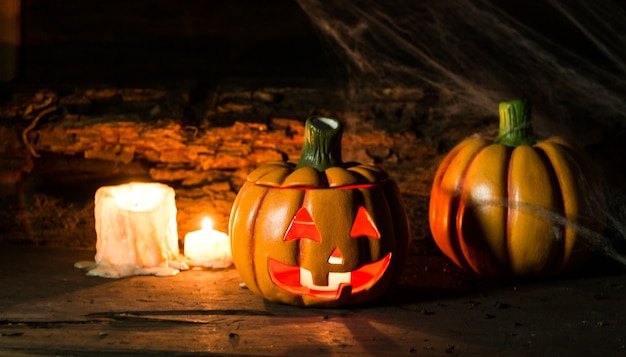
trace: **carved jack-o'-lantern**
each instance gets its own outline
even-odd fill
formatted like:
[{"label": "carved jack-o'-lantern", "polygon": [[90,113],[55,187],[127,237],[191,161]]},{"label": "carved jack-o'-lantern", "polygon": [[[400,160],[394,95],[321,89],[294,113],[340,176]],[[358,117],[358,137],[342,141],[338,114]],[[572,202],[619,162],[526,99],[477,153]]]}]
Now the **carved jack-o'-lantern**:
[{"label": "carved jack-o'-lantern", "polygon": [[269,300],[295,305],[332,307],[369,301],[380,296],[396,281],[402,270],[408,249],[409,231],[406,213],[399,190],[383,171],[373,166],[341,162],[341,124],[334,119],[314,117],[307,120],[305,128],[305,141],[298,165],[282,161],[265,164],[249,174],[234,203],[229,224],[233,261],[243,280],[251,291]]}]

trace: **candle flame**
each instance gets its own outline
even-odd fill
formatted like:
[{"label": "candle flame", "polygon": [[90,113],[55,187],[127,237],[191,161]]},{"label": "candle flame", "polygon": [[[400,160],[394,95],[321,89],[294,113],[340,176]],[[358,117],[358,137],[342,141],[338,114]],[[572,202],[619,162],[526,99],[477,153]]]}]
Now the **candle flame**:
[{"label": "candle flame", "polygon": [[202,230],[212,230],[212,222],[210,218],[206,217],[205,217],[202,222]]}]

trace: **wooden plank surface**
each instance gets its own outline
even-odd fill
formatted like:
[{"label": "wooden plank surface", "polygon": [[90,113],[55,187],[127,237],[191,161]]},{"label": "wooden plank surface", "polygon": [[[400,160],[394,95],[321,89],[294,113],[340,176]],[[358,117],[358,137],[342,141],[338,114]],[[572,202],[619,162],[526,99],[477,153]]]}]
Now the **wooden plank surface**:
[{"label": "wooden plank surface", "polygon": [[57,249],[0,245],[0,355],[90,355],[97,351],[99,355],[204,354],[217,355],[494,355],[506,356],[539,355],[622,355],[626,352],[626,314],[624,309],[626,276],[621,268],[601,263],[601,269],[592,266],[574,276],[541,281],[501,282],[480,278],[458,271],[440,254],[413,252],[401,284],[385,298],[372,305],[341,309],[298,308],[266,302],[242,287],[236,269],[188,271],[166,278],[143,276],[120,279],[108,279],[86,276],[72,265],[76,261],[93,259],[92,250]]}]

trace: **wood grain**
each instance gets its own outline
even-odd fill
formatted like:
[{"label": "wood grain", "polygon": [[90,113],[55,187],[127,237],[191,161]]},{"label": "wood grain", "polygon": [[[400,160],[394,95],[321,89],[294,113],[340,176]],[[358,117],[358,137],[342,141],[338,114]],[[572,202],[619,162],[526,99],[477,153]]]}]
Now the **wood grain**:
[{"label": "wood grain", "polygon": [[344,309],[300,308],[266,302],[241,286],[236,269],[188,271],[166,278],[144,276],[116,280],[86,276],[72,264],[93,257],[91,250],[58,249],[12,246],[0,246],[0,345],[0,354],[15,355],[124,355],[131,356],[164,354],[185,355],[200,353],[211,355],[412,355],[491,355],[514,356],[535,354],[546,355],[618,355],[624,352],[626,320],[622,306],[626,295],[624,270],[608,276],[606,268],[616,269],[601,260],[577,275],[544,281],[507,282],[482,279],[458,270],[432,248],[421,244],[412,247],[409,263],[400,285],[375,304]]}]

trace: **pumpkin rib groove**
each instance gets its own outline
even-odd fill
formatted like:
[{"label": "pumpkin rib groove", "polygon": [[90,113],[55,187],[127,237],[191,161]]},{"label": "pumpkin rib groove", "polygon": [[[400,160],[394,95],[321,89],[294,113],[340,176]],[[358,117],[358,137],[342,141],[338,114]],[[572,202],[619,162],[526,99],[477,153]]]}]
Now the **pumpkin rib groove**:
[{"label": "pumpkin rib groove", "polygon": [[247,178],[247,181],[268,186],[271,186],[271,182],[275,185],[275,180],[268,180],[268,176],[276,175],[276,171],[283,175],[287,172],[293,170],[291,163],[279,162],[271,162],[267,164],[259,167],[250,173]]},{"label": "pumpkin rib groove", "polygon": [[[459,234],[458,229],[457,221],[459,213],[459,207],[461,200],[460,195],[455,188],[450,201],[450,210],[448,213],[448,224],[447,231],[450,247],[457,261],[464,267],[470,267],[470,263],[461,246],[461,242],[462,236]],[[459,187],[462,187],[462,185],[465,180],[465,176],[466,168],[460,178]]]},{"label": "pumpkin rib groove", "polygon": [[[467,269],[471,268],[464,254],[460,245],[460,239],[457,232],[457,217],[461,191],[459,185],[459,179],[455,182],[455,186],[451,192],[446,192],[442,190],[444,178],[448,175],[450,167],[454,161],[463,151],[468,146],[474,142],[473,138],[462,142],[456,147],[445,157],[438,170],[435,177],[435,183],[431,192],[430,222],[431,226],[431,232],[436,235],[435,240],[440,247],[455,263]],[[441,219],[436,219],[442,214],[439,209],[442,194],[449,196],[450,202],[443,206],[449,208],[445,218]],[[445,233],[438,229],[442,222],[446,222],[445,227]],[[464,170],[458,177],[463,178],[467,169],[467,163]],[[441,239],[444,238],[446,244],[442,244]]]},{"label": "pumpkin rib groove", "polygon": [[[429,213],[429,220],[431,228],[431,233],[435,241],[446,254],[452,255],[451,259],[456,260],[458,265],[465,265],[460,258],[460,247],[454,250],[452,237],[450,233],[451,230],[450,225],[455,224],[455,220],[451,220],[452,213],[448,212],[447,218],[439,219],[441,213],[438,208],[442,195],[441,188],[443,184],[443,180],[447,173],[451,163],[460,151],[462,143],[458,148],[449,153],[440,164],[435,176],[435,180],[431,191]],[[439,226],[443,224],[442,222],[447,223],[445,228],[446,228],[447,237],[446,241],[450,246],[448,250],[441,241]],[[451,192],[452,202],[447,207],[456,207],[456,203],[454,201],[455,192]]]},{"label": "pumpkin rib groove", "polygon": [[[562,184],[559,179],[554,165],[545,151],[541,146],[534,146],[534,147],[544,162],[545,168],[550,178],[550,181],[553,188],[554,202],[553,208],[546,213],[554,226],[559,228],[559,236],[555,236],[554,238],[559,244],[558,249],[554,252],[554,256],[549,260],[552,262],[552,266],[546,268],[548,272],[558,271],[565,262],[565,254],[566,240],[565,222],[566,218],[565,205]],[[553,234],[555,233],[553,229]]]},{"label": "pumpkin rib groove", "polygon": [[[371,203],[372,207],[378,210],[382,208],[384,209],[384,213],[376,212],[376,216],[383,216],[385,222],[392,222],[393,220],[391,214],[388,200],[386,199],[384,189],[377,193],[377,197],[371,197]],[[367,239],[368,245],[368,249],[371,261],[375,261],[381,258],[381,251],[397,251],[397,247],[393,246],[388,249],[381,250],[383,244],[389,242],[395,245],[396,241],[386,241],[382,242],[378,240],[379,244],[371,244],[375,241],[368,237]],[[391,235],[385,234],[383,236],[397,236],[393,224],[388,226],[391,231]],[[380,227],[379,223],[375,221],[375,224],[379,230],[387,227],[387,226]],[[365,200],[365,196],[363,193],[364,205],[368,203]]]},{"label": "pumpkin rib groove", "polygon": [[255,257],[256,249],[256,237],[255,233],[258,220],[257,218],[259,213],[262,209],[264,201],[270,189],[266,188],[263,194],[260,198],[257,205],[253,215],[254,218],[252,227],[250,227],[250,241],[247,243],[250,248],[249,254],[250,268],[254,277],[254,281],[257,290],[264,294],[263,290],[258,282],[258,277],[256,271]]},{"label": "pumpkin rib groove", "polygon": [[[297,239],[295,243],[297,245],[296,249],[297,253],[296,261],[298,266],[302,266],[304,248],[303,239]],[[302,190],[303,193],[296,207],[304,207],[305,202],[310,198],[308,196],[309,192],[308,190]],[[304,305],[305,303],[303,296],[299,295],[292,295],[291,298],[295,299],[297,305]],[[319,178],[319,173],[318,176]]]},{"label": "pumpkin rib groove", "polygon": [[[297,239],[296,241],[297,247],[297,251],[298,253],[296,259],[297,265],[301,266],[302,264],[303,259],[302,257],[304,253],[304,248],[302,239]],[[304,193],[298,205],[298,207],[304,207],[304,203],[309,199],[308,190],[303,190]]]},{"label": "pumpkin rib groove", "polygon": [[[386,193],[384,189],[376,190],[360,189],[359,192],[364,208],[371,204],[372,210],[371,215],[379,218],[373,222],[379,232],[379,236],[394,236],[398,237],[393,226],[394,225],[383,225],[379,222],[393,222],[393,217],[390,211],[390,203],[386,197]],[[365,242],[367,244],[368,258],[372,262],[380,259],[384,256],[383,252],[388,251],[397,251],[396,241],[392,240],[384,240],[382,241],[378,238],[366,237]],[[386,242],[393,245],[387,249],[383,249]],[[390,229],[390,234],[384,231],[384,229]]]},{"label": "pumpkin rib groove", "polygon": [[395,219],[404,218],[401,224],[392,225],[394,234],[397,237],[402,237],[402,240],[398,239],[393,243],[397,252],[394,270],[392,273],[392,277],[394,277],[394,283],[398,280],[401,274],[409,253],[411,236],[410,227],[406,213],[406,208],[403,200],[396,198],[401,197],[401,193],[397,185],[391,181],[387,181],[384,187],[386,202],[393,201],[389,206],[391,217],[395,217]]},{"label": "pumpkin rib groove", "polygon": [[[372,256],[371,245],[368,238],[363,239],[363,237],[355,237],[357,238],[350,237],[350,239],[355,239],[357,248],[359,265],[364,261],[374,261]],[[356,207],[367,207],[368,203],[366,198],[366,194],[363,189],[357,189],[352,191],[352,196],[351,201],[354,202]],[[358,209],[355,209],[355,218],[357,213]],[[354,219],[351,220],[354,222]]]},{"label": "pumpkin rib groove", "polygon": [[506,161],[507,165],[506,176],[506,199],[504,204],[506,204],[507,210],[505,218],[507,223],[504,226],[504,243],[506,247],[507,257],[507,271],[511,264],[511,255],[510,251],[511,247],[511,233],[512,229],[511,227],[512,223],[511,214],[511,203],[516,200],[510,196],[512,195],[511,188],[512,172],[511,157],[515,148],[507,149],[507,157]]},{"label": "pumpkin rib groove", "polygon": [[[235,230],[236,228],[234,224],[238,217],[241,213],[241,204],[245,196],[251,188],[256,186],[250,182],[246,182],[240,189],[236,198],[233,204],[230,220],[229,218],[229,234],[231,241],[231,251],[235,253],[235,247],[236,243],[234,238],[235,236]],[[251,259],[253,253],[249,253],[249,260],[253,266],[250,270],[252,274],[255,278],[254,280],[255,286],[253,287],[249,287],[253,292],[256,288],[258,291],[258,284],[256,284],[256,276],[254,268],[254,261],[255,260]],[[233,257],[236,267],[237,265],[237,257],[234,253]],[[250,239],[252,240],[253,232]]]},{"label": "pumpkin rib groove", "polygon": [[555,214],[553,210],[558,204],[553,179],[549,173],[549,165],[539,151],[528,145],[520,145],[513,152],[510,162],[513,168],[512,173],[511,187],[515,192],[515,197],[511,199],[512,206],[509,215],[512,221],[510,238],[511,250],[510,266],[516,275],[543,275],[549,272],[559,249],[559,243],[555,239],[555,230],[558,234],[558,224],[555,225]]},{"label": "pumpkin rib groove", "polygon": [[[304,243],[304,239],[297,239],[292,243],[296,244],[295,252],[297,252],[295,260],[298,266],[302,266],[303,261],[302,257],[305,250]],[[298,190],[303,193],[300,198],[296,207],[305,207],[305,203],[310,199],[309,190]],[[291,299],[295,299],[293,304],[298,305],[306,305],[303,295],[293,294],[289,294]],[[320,176],[319,172],[314,172],[318,177]],[[315,218],[312,223],[316,224]],[[293,218],[293,217],[289,219],[290,222]],[[264,297],[268,295],[263,294]],[[274,301],[280,301],[279,299]],[[294,169],[295,170],[301,170],[299,169]],[[308,213],[311,214],[311,212]]]},{"label": "pumpkin rib groove", "polygon": [[[405,245],[403,240],[394,240],[385,242],[394,245],[387,249],[379,249],[379,257],[383,251],[398,251],[396,265],[391,269],[395,269],[390,276],[399,276],[401,272],[396,269],[403,267],[406,256],[408,253],[408,242],[410,235],[408,232],[403,232],[399,230],[409,226],[408,225],[388,225],[387,228],[391,230],[391,234],[396,237],[407,237]],[[405,206],[397,207],[399,202],[391,202],[391,198],[397,196],[390,196],[393,194],[389,192],[394,189],[393,185],[385,185],[380,199],[384,200],[384,205],[382,205],[386,210],[386,220],[393,221],[394,214],[398,209],[403,210]],[[372,257],[372,261],[378,260],[373,258]],[[399,243],[403,243],[401,247]]]},{"label": "pumpkin rib groove", "polygon": [[[250,269],[248,262],[252,262],[249,256],[250,253],[246,251],[245,255],[249,258],[241,260],[239,258],[241,252],[236,247],[242,245],[247,246],[251,237],[249,234],[239,235],[236,232],[239,227],[234,224],[242,215],[242,206],[245,207],[246,201],[243,195],[248,193],[257,186],[250,182],[246,182],[239,191],[239,193],[234,202],[229,223],[229,233],[231,241],[231,246],[233,254],[233,260],[237,268],[241,270],[242,274],[251,274],[254,278],[255,274],[254,269]],[[248,283],[248,288],[252,291],[259,291],[256,283],[256,279],[251,279],[252,283]],[[241,239],[235,239],[236,236],[244,238],[243,245]]]},{"label": "pumpkin rib groove", "polygon": [[[594,210],[603,206],[596,201],[588,201],[592,195],[585,195],[584,191],[594,192],[595,186],[587,180],[588,176],[584,174],[586,165],[585,161],[580,162],[576,161],[575,156],[571,151],[570,147],[559,142],[552,141],[540,144],[555,169],[556,177],[560,185],[563,199],[562,217],[558,217],[563,220],[563,258],[559,269],[568,270],[586,258],[586,254],[581,254],[588,248],[583,238],[585,230],[595,232],[598,228],[590,218],[591,214]],[[601,200],[602,195],[596,194],[597,198]],[[562,161],[569,164],[563,166]]]},{"label": "pumpkin rib groove", "polygon": [[[497,275],[508,258],[503,234],[507,194],[506,187],[507,171],[505,159],[508,155],[508,150],[504,145],[494,144],[487,144],[481,146],[474,154],[458,175],[461,181],[458,191],[459,200],[452,202],[457,208],[456,230],[458,242],[467,264],[468,270],[472,270],[481,275]],[[500,160],[492,160],[495,156]]]},{"label": "pumpkin rib groove", "polygon": [[449,221],[454,222],[453,229],[449,229],[449,234],[454,234],[454,240],[451,235],[450,240],[453,250],[458,251],[458,256],[463,258],[458,260],[462,262],[462,266],[473,270],[482,272],[482,269],[474,264],[475,259],[469,255],[470,251],[464,244],[467,240],[467,238],[462,231],[462,222],[464,214],[466,210],[462,197],[462,193],[465,192],[465,187],[468,178],[467,176],[471,166],[475,161],[479,154],[489,147],[488,143],[483,143],[471,156],[465,163],[465,166],[459,176],[458,186],[455,189],[450,205],[452,208],[450,214],[450,218],[455,218]]},{"label": "pumpkin rib groove", "polygon": [[[375,262],[382,258],[385,254],[382,252],[396,252],[400,253],[396,240],[384,240],[367,237],[364,240],[367,245],[370,261]],[[383,217],[383,222],[392,222],[393,218],[390,211],[389,203],[385,196],[385,192],[376,190],[376,196],[372,196],[372,193],[368,192],[368,196],[370,197],[372,207],[377,210],[374,214],[378,217]],[[367,290],[380,289],[386,290],[391,283],[389,277],[398,276],[400,275],[394,274],[393,266],[383,273],[379,280],[379,286],[367,288]],[[396,233],[393,225],[389,225],[391,235],[381,232],[381,236],[391,236],[400,237]],[[374,222],[376,226],[380,226],[380,219]],[[368,205],[365,199],[365,194],[363,194],[364,201],[364,205]],[[387,247],[385,246],[388,242],[391,246]],[[387,228],[383,224],[383,227],[378,229]],[[383,212],[379,211],[382,207]]]}]

